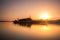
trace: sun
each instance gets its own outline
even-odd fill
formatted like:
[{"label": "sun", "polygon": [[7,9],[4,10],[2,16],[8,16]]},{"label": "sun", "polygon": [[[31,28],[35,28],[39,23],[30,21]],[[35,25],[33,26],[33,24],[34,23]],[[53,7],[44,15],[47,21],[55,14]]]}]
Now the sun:
[{"label": "sun", "polygon": [[41,19],[45,20],[50,18],[50,15],[47,13],[42,13],[41,15]]}]

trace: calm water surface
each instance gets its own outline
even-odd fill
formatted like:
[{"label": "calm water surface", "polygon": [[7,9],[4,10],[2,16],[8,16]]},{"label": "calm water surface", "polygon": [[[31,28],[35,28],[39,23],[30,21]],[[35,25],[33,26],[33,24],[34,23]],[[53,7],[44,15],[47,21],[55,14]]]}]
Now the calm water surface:
[{"label": "calm water surface", "polygon": [[8,39],[60,39],[60,25],[49,24],[47,25],[38,25],[34,24],[36,25],[24,26],[20,25],[12,23],[13,22],[0,22],[1,34],[2,35],[1,38]]}]

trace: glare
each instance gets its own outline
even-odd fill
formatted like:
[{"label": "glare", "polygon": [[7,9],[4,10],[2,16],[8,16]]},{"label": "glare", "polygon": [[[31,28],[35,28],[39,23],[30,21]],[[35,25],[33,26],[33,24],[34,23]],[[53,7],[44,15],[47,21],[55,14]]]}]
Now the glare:
[{"label": "glare", "polygon": [[42,13],[41,15],[41,19],[45,20],[50,18],[50,17],[49,13]]}]

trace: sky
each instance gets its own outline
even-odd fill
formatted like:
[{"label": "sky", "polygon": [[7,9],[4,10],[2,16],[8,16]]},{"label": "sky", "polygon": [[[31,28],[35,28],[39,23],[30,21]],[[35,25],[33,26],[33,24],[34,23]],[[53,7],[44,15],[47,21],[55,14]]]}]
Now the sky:
[{"label": "sky", "polygon": [[1,0],[0,3],[1,4],[0,9],[1,7],[0,16],[0,20],[6,20],[11,21],[17,19],[18,18],[22,19],[20,18],[27,18],[31,16],[32,19],[36,20],[40,19],[40,15],[45,12],[46,12],[50,15],[52,19],[60,19],[60,1],[58,0]]}]

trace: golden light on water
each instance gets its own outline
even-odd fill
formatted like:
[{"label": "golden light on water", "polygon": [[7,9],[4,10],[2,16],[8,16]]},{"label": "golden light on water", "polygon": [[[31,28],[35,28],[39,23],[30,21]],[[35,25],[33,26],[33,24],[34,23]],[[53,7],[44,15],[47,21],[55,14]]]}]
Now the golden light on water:
[{"label": "golden light on water", "polygon": [[32,27],[32,29],[35,33],[36,34],[37,34],[44,38],[47,37],[45,38],[50,37],[52,36],[52,38],[55,34],[55,37],[58,31],[58,28],[56,26],[50,25],[39,25],[38,28],[36,24],[35,26]]},{"label": "golden light on water", "polygon": [[[51,25],[51,24],[48,24],[48,25],[32,25],[31,28],[30,27],[25,27],[25,26],[15,25],[16,24],[10,23],[10,22],[7,22],[6,23],[4,22],[4,25],[1,25],[3,28],[2,28],[2,31],[4,31],[4,32],[9,32],[9,34],[12,34],[12,36],[14,36],[15,37],[15,35],[13,35],[13,34],[17,34],[19,38],[22,35],[22,37],[30,37],[31,36],[31,37],[35,37],[36,38],[37,37],[37,38],[43,38],[44,39],[44,38],[53,38],[56,37],[57,35],[59,35],[60,27],[58,25]],[[8,27],[8,26],[10,26]],[[9,28],[7,29],[7,28]],[[12,33],[14,33],[12,34]],[[8,24],[8,25],[7,24]],[[6,26],[6,27],[5,27]]]},{"label": "golden light on water", "polygon": [[43,26],[43,30],[47,30],[48,29],[47,26]]},{"label": "golden light on water", "polygon": [[51,17],[49,13],[45,12],[41,14],[40,17],[40,18],[44,20],[49,19],[51,18],[49,17]]}]

